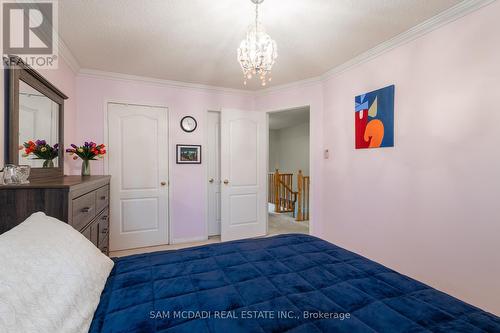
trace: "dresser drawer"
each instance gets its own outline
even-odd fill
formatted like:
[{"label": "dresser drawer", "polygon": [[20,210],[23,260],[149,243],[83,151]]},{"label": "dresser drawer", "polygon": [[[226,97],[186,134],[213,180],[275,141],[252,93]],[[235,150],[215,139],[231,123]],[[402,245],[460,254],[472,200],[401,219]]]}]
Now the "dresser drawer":
[{"label": "dresser drawer", "polygon": [[93,224],[89,225],[83,230],[81,232],[83,235],[85,237],[90,241],[97,247],[98,239],[98,228],[96,223],[91,223]]},{"label": "dresser drawer", "polygon": [[106,244],[101,245],[99,248],[100,251],[104,254],[108,256],[109,256],[109,247],[107,241]]},{"label": "dresser drawer", "polygon": [[96,211],[99,212],[101,211],[108,206],[109,202],[109,186],[105,186],[95,191],[97,192],[96,193]]},{"label": "dresser drawer", "polygon": [[90,241],[92,241],[91,229],[90,226],[86,228],[82,231],[81,230],[82,235],[88,239]]},{"label": "dresser drawer", "polygon": [[95,217],[96,213],[96,192],[91,192],[89,193],[77,198],[72,201],[72,224],[75,229],[80,230]]},{"label": "dresser drawer", "polygon": [[105,209],[98,218],[97,220],[99,233],[98,236],[98,244],[100,248],[102,244],[107,244],[108,237],[109,233],[109,222],[108,209]]},{"label": "dresser drawer", "polygon": [[[104,232],[107,230],[103,229],[98,229],[100,230],[99,235],[99,242],[98,246],[99,250],[106,255],[109,255],[109,232]],[[98,224],[101,225],[101,223]]]}]

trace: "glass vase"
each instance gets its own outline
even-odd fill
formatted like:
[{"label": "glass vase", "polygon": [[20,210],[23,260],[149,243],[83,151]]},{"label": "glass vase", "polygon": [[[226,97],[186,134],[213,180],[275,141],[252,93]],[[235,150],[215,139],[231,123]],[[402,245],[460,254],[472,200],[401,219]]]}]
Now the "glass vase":
[{"label": "glass vase", "polygon": [[53,160],[44,160],[43,164],[43,168],[52,168],[54,167],[54,163]]},{"label": "glass vase", "polygon": [[82,162],[82,166],[81,175],[84,176],[90,176],[91,172],[90,167],[90,161],[88,160],[83,160]]}]

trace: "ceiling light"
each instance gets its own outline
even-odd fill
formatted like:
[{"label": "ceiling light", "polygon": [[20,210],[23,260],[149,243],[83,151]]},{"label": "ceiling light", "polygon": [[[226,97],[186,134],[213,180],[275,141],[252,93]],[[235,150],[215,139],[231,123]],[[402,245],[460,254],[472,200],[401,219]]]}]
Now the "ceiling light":
[{"label": "ceiling light", "polygon": [[249,26],[245,39],[241,43],[237,51],[237,57],[243,71],[244,77],[244,83],[246,86],[248,80],[257,75],[261,81],[261,85],[265,86],[267,81],[271,81],[271,70],[277,58],[277,46],[275,41],[265,32],[262,24],[259,20],[259,5],[265,0],[251,0],[255,5],[255,22]]}]

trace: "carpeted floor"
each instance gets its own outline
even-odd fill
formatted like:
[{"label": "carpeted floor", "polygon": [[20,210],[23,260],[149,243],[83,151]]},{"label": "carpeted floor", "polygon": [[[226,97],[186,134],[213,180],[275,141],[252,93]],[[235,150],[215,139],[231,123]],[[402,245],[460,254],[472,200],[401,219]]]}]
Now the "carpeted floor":
[{"label": "carpeted floor", "polygon": [[292,216],[285,213],[281,214],[269,212],[268,227],[268,235],[272,235],[290,233],[296,233],[309,234],[309,221],[296,222]]},{"label": "carpeted floor", "polygon": [[[273,212],[271,207],[270,209],[268,223],[268,232],[267,236],[290,233],[296,233],[309,234],[309,221],[296,222],[292,216],[288,214],[278,214]],[[220,242],[220,236],[214,236],[205,241],[189,243],[165,245],[159,246],[142,248],[120,251],[111,252],[110,257],[118,257],[142,253],[167,250],[172,250]]]}]

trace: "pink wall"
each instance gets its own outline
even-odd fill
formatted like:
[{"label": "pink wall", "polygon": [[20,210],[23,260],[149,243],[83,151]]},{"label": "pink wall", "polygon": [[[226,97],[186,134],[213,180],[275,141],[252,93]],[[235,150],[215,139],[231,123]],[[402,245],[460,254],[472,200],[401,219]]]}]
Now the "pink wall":
[{"label": "pink wall", "polygon": [[[107,101],[121,102],[168,107],[169,112],[170,158],[170,205],[171,239],[175,242],[197,240],[206,238],[206,184],[205,165],[175,165],[175,144],[198,144],[205,145],[207,111],[225,108],[232,108],[252,110],[254,106],[253,96],[249,94],[242,94],[204,89],[176,87],[167,85],[121,79],[107,78],[90,75],[79,75],[77,79],[78,103],[77,126],[77,142],[92,140],[100,143],[105,141],[103,124],[105,120],[104,109]],[[181,118],[186,115],[192,115],[198,120],[198,129],[192,133],[186,133],[182,131],[179,125]],[[104,162],[96,161],[91,165],[93,174],[102,174],[104,170]]]},{"label": "pink wall", "polygon": [[[312,177],[313,183],[320,181],[322,190],[321,217],[317,234],[341,246],[359,253],[480,307],[500,315],[500,212],[498,208],[500,193],[500,159],[499,138],[500,110],[498,104],[498,92],[500,88],[500,45],[498,37],[500,6],[499,1],[409,43],[322,82],[324,113],[320,127],[317,120],[313,128],[324,132],[322,144],[331,150],[331,159],[324,161],[320,178]],[[389,85],[396,85],[395,118],[395,148],[355,151],[354,146],[354,96]],[[257,109],[287,105],[321,93],[312,91],[310,85],[272,93],[257,99]],[[319,164],[321,146],[311,148]]]}]

